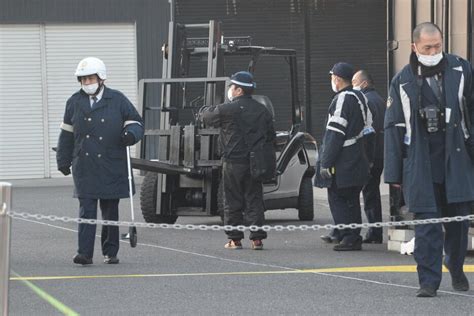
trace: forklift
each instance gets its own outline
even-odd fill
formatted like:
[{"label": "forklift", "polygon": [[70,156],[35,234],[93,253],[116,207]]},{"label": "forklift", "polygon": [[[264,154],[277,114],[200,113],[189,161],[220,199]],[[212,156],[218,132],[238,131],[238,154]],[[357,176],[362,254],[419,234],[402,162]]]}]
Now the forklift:
[{"label": "forklift", "polygon": [[[218,142],[219,129],[205,127],[198,119],[199,110],[203,107],[227,102],[226,90],[230,82],[229,75],[225,75],[226,66],[232,64],[256,74],[257,62],[264,58],[278,58],[283,60],[289,71],[288,89],[287,93],[290,98],[291,120],[288,130],[276,132],[277,167],[275,177],[263,183],[265,210],[297,208],[299,220],[313,220],[314,210],[312,178],[314,174],[318,151],[316,140],[309,134],[302,130],[302,116],[298,93],[296,54],[295,50],[270,47],[252,46],[250,37],[223,37],[221,22],[212,20],[203,24],[180,24],[170,21],[168,41],[162,48],[163,60],[162,79],[140,79],[139,84],[139,108],[145,123],[145,136],[138,148],[139,158],[132,158],[132,167],[146,172],[141,188],[140,203],[145,222],[173,224],[181,216],[223,216],[223,192],[221,180],[221,160]],[[275,116],[271,96],[253,95],[254,99],[261,103]],[[274,69],[275,74],[281,73],[281,69]]]}]

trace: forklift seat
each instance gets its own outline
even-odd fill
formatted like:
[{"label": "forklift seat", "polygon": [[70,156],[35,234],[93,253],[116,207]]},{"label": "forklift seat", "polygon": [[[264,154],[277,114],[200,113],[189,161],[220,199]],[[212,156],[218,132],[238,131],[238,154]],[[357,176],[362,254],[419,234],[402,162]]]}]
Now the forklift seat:
[{"label": "forklift seat", "polygon": [[275,115],[275,114],[273,106],[271,101],[267,96],[261,95],[252,95],[252,98],[256,101],[264,105],[271,114],[272,116],[273,119]]}]

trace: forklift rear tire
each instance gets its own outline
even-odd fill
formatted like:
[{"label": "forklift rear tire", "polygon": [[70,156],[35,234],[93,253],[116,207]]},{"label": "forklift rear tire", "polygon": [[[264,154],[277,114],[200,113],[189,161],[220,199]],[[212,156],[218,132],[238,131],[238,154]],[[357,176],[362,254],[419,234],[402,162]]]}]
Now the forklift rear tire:
[{"label": "forklift rear tire", "polygon": [[312,178],[306,176],[302,178],[299,192],[298,203],[298,214],[299,220],[306,221],[310,221],[314,219],[314,208],[313,191]]},{"label": "forklift rear tire", "polygon": [[[141,206],[142,214],[144,218],[147,223],[159,223],[174,224],[179,216],[157,214],[156,206],[157,194],[157,186],[158,174],[154,172],[147,172],[142,183],[141,187],[140,202]],[[162,193],[162,198],[169,198],[169,197]]]}]

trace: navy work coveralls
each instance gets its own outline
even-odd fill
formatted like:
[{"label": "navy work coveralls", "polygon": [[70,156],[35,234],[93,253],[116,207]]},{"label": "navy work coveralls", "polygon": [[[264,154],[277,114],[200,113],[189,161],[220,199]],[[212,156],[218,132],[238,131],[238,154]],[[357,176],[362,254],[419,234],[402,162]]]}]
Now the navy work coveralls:
[{"label": "navy work coveralls", "polygon": [[[373,131],[372,124],[372,114],[368,108],[366,99],[362,92],[353,90],[350,86],[336,93],[329,107],[329,116],[319,156],[320,168],[335,168],[335,173],[328,188],[328,201],[335,224],[361,223],[361,211],[359,198],[362,187],[367,183],[369,172],[369,160],[366,150],[364,133]],[[353,243],[360,239],[360,229],[344,229],[333,232],[339,240],[345,243]],[[315,183],[316,187],[321,181],[317,172]]]},{"label": "navy work coveralls", "polygon": [[[74,183],[74,197],[78,197],[80,204],[80,218],[91,219],[97,219],[97,203],[99,199],[103,220],[118,220],[118,209],[119,199],[129,197],[129,192],[126,147],[120,143],[124,130],[133,135],[136,143],[142,139],[144,130],[141,117],[128,99],[120,92],[104,86],[102,98],[91,108],[90,97],[81,90],[72,95],[67,102],[57,148],[57,164],[59,168],[72,166],[72,172]],[[78,253],[93,258],[96,225],[79,224]],[[102,251],[104,256],[115,257],[119,249],[119,230],[117,226],[102,226]]]},{"label": "navy work coveralls", "polygon": [[[407,65],[393,79],[391,83],[385,119],[385,169],[384,178],[387,183],[402,184],[406,204],[411,212],[415,213],[415,219],[435,218],[445,216],[468,215],[470,208],[470,201],[474,200],[474,165],[467,151],[467,144],[472,143],[474,129],[467,130],[465,117],[474,118],[474,110],[471,66],[468,62],[454,55],[445,54],[447,63],[440,82],[441,95],[438,99],[425,78],[419,81],[422,85],[421,90],[411,65]],[[438,289],[441,281],[443,246],[443,233],[441,224],[415,225],[415,250],[414,254],[417,265],[420,286]],[[445,262],[454,277],[462,272],[467,247],[468,221],[444,223],[445,233],[444,240]],[[440,131],[428,134],[426,126],[419,114],[419,109],[431,104],[438,104],[441,108],[441,118]],[[466,106],[466,111],[462,110],[464,101]],[[419,104],[420,89],[422,105]]]},{"label": "navy work coveralls", "polygon": [[[202,120],[208,125],[220,128],[219,140],[221,145],[223,162],[222,177],[224,192],[224,225],[251,225],[262,226],[264,222],[264,207],[262,182],[250,177],[249,150],[252,146],[248,142],[252,139],[265,138],[265,142],[274,142],[275,134],[272,115],[265,106],[252,99],[251,95],[243,95],[236,98],[231,102],[205,108],[201,113]],[[250,232],[249,239],[254,240],[266,239],[267,234],[264,230]],[[238,240],[243,239],[244,233],[240,231],[225,231],[229,239]]]},{"label": "navy work coveralls", "polygon": [[[366,88],[362,90],[368,101],[368,106],[373,116],[373,127],[375,131],[375,143],[373,165],[370,169],[370,174],[368,182],[363,188],[362,190],[364,202],[364,210],[369,223],[382,222],[382,211],[380,191],[380,179],[383,171],[384,141],[384,122],[386,103],[374,88]],[[366,237],[367,239],[378,240],[382,241],[383,237],[383,232],[382,228],[369,228]]]}]

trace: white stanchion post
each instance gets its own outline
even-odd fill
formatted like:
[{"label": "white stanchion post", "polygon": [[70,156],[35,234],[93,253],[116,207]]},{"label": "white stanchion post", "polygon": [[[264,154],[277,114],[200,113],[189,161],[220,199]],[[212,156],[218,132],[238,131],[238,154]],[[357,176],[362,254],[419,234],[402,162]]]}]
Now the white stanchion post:
[{"label": "white stanchion post", "polygon": [[6,213],[11,209],[11,184],[6,182],[0,182],[0,310],[4,316],[8,315],[8,296],[10,272],[10,247],[11,225],[11,218]]}]

